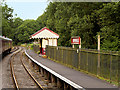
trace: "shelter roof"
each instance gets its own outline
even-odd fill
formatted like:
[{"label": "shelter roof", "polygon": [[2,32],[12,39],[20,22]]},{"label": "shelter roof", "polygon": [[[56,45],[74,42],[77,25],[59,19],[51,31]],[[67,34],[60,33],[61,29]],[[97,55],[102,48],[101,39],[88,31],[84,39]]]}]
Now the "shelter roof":
[{"label": "shelter roof", "polygon": [[31,34],[31,38],[35,39],[46,38],[59,38],[59,35],[51,30],[49,30],[49,29],[45,27],[43,28],[37,32],[32,35]]}]

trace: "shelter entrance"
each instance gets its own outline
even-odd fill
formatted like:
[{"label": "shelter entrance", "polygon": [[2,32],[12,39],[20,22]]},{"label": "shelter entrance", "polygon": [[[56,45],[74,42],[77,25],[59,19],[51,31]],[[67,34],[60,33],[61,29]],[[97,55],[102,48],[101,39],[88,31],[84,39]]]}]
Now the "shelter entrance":
[{"label": "shelter entrance", "polygon": [[40,39],[40,54],[42,54],[42,39]]}]

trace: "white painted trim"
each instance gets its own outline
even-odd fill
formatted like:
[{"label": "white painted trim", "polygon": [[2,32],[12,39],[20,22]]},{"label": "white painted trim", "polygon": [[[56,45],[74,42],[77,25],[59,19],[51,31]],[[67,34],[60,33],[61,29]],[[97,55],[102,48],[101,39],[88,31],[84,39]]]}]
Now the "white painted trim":
[{"label": "white painted trim", "polygon": [[77,89],[81,89],[84,90],[84,88],[83,87],[78,85],[72,81],[71,81],[68,79],[59,74],[54,71],[43,65],[39,62],[35,60],[29,55],[27,53],[25,49],[25,54],[34,62],[46,70],[60,79],[72,86]]}]

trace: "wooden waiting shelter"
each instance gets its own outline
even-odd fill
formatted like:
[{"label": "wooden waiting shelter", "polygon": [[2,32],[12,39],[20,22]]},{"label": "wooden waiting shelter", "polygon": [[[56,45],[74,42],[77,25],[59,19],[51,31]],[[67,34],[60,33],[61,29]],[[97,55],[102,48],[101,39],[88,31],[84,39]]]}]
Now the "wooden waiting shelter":
[{"label": "wooden waiting shelter", "polygon": [[40,54],[45,55],[46,47],[46,45],[53,46],[57,46],[57,40],[59,37],[60,36],[56,33],[52,31],[45,27],[43,28],[37,32],[32,35],[31,34],[31,39],[38,39],[38,40],[40,44],[39,47],[40,45]]}]

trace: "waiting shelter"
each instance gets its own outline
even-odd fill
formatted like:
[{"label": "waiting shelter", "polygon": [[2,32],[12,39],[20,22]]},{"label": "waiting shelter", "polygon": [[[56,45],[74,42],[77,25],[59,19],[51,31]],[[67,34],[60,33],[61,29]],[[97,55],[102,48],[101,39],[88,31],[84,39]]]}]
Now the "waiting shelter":
[{"label": "waiting shelter", "polygon": [[43,28],[37,32],[32,35],[31,34],[31,39],[38,39],[38,40],[40,44],[39,47],[40,45],[40,54],[45,55],[46,53],[45,54],[46,49],[46,45],[53,46],[57,46],[57,40],[59,37],[59,35],[51,30],[49,30],[49,29],[45,27]]}]

